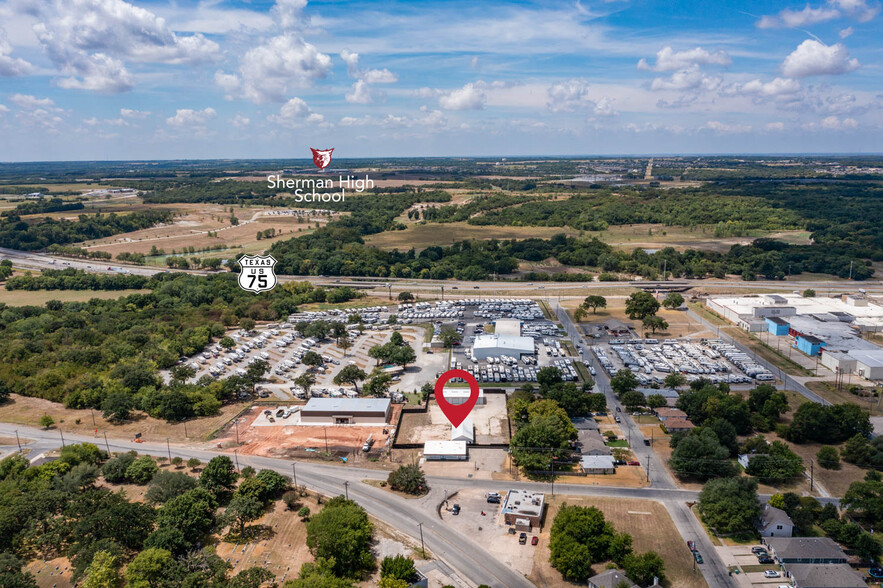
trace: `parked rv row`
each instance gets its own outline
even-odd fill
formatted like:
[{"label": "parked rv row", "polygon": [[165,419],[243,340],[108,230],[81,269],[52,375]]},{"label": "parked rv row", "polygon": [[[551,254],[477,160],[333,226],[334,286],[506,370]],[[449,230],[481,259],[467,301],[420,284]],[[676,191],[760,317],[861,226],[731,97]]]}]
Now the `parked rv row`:
[{"label": "parked rv row", "polygon": [[748,377],[761,382],[771,382],[776,379],[771,372],[764,367],[760,365],[747,354],[741,351],[733,345],[714,340],[716,341],[707,341],[704,343],[707,347],[709,351],[713,351],[719,353],[745,373]]}]

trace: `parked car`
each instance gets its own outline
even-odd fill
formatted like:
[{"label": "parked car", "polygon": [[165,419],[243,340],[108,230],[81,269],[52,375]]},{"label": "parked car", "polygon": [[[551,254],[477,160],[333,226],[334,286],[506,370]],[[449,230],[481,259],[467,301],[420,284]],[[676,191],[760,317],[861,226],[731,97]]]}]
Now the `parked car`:
[{"label": "parked car", "polygon": [[764,577],[767,578],[776,578],[780,577],[780,572],[779,572],[775,570],[765,570],[764,573]]},{"label": "parked car", "polygon": [[772,564],[776,562],[768,555],[758,555],[758,563],[761,564]]},{"label": "parked car", "polygon": [[702,564],[705,562],[704,561],[701,555],[698,551],[693,551],[694,558],[697,564]]},{"label": "parked car", "polygon": [[637,461],[632,460],[634,461],[629,461],[628,464],[630,466],[640,466],[640,463]]},{"label": "parked car", "polygon": [[758,546],[754,546],[756,547],[752,547],[751,551],[756,555],[763,554],[767,554],[766,548]]},{"label": "parked car", "polygon": [[523,545],[526,544],[527,540],[527,536],[525,532],[521,532],[519,536],[519,544]]},{"label": "parked car", "polygon": [[454,504],[452,510],[452,514],[456,516],[457,515],[459,515],[461,508],[459,505],[460,504]]},{"label": "parked car", "polygon": [[533,536],[531,540],[531,544],[532,546],[536,546],[538,543],[538,538],[537,536]]},{"label": "parked car", "polygon": [[695,543],[693,540],[688,540],[686,543],[691,552],[696,550]]}]

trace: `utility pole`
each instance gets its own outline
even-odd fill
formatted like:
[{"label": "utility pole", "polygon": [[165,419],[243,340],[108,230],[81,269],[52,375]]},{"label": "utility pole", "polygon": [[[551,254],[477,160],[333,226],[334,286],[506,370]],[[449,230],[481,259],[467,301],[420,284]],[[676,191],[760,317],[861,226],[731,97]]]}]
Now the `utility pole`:
[{"label": "utility pole", "polygon": [[237,450],[234,449],[234,457],[237,471],[240,471],[238,460],[238,457]]},{"label": "utility pole", "polygon": [[238,425],[239,419],[237,418],[238,419],[234,419],[234,423],[236,435],[237,445],[238,446],[240,445],[238,429]]},{"label": "utility pole", "polygon": [[852,280],[853,271],[853,267],[854,261],[852,260],[851,259],[850,263],[849,280]]},{"label": "utility pole", "polygon": [[171,463],[172,458],[171,456],[170,449],[169,438],[167,438],[167,449],[169,461],[170,465]]},{"label": "utility pole", "polygon": [[109,444],[107,438],[106,432],[105,431],[104,435],[108,456],[110,456],[110,451]]},{"label": "utility pole", "polygon": [[418,522],[418,527],[420,532],[421,544],[421,550],[423,558],[425,559],[426,557],[425,547],[424,542],[422,528],[422,522]]},{"label": "utility pole", "polygon": [[91,406],[90,409],[90,411],[93,427],[97,427],[94,416],[94,411]]},{"label": "utility pole", "polygon": [[187,421],[184,421],[183,426],[184,426],[185,438],[189,438],[187,431],[186,422]]},{"label": "utility pole", "polygon": [[23,451],[22,448],[17,430],[15,430],[15,433],[18,446],[20,454]]},{"label": "utility pole", "polygon": [[292,462],[293,481],[294,483],[295,489],[297,488],[296,469],[296,463]]},{"label": "utility pole", "polygon": [[326,453],[328,453],[329,452],[327,434],[327,427],[324,428],[325,445],[326,449]]},{"label": "utility pole", "polygon": [[348,481],[344,481],[345,495],[346,500],[348,500]]},{"label": "utility pole", "polygon": [[63,433],[60,428],[59,431],[61,438],[63,448],[65,447],[65,443],[63,435]]}]

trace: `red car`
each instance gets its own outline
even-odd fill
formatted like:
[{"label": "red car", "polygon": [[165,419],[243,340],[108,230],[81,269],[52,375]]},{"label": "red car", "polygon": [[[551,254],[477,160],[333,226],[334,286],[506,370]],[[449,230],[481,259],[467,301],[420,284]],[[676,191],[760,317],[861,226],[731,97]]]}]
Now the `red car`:
[{"label": "red car", "polygon": [[695,546],[695,542],[691,540],[687,540],[687,545],[691,552],[696,550]]},{"label": "red car", "polygon": [[640,466],[640,463],[637,461],[629,461],[628,464],[630,466]]},{"label": "red car", "polygon": [[538,543],[538,538],[537,536],[533,536],[531,540],[531,544],[532,546],[536,546]]}]

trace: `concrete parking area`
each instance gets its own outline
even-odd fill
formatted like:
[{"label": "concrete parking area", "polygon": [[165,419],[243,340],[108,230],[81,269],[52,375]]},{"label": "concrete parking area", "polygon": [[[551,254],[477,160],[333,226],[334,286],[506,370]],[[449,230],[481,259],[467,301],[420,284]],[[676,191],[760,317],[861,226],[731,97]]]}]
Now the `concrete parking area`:
[{"label": "concrete parking area", "polygon": [[[485,394],[486,404],[475,406],[468,417],[474,422],[475,443],[479,445],[486,444],[509,443],[509,426],[506,405],[506,395],[502,393],[497,394]],[[420,443],[430,440],[451,440],[451,424],[433,397],[430,401],[427,413],[416,413],[406,412],[402,419],[401,430],[398,439],[399,443]]]}]

